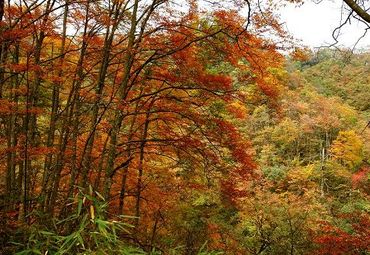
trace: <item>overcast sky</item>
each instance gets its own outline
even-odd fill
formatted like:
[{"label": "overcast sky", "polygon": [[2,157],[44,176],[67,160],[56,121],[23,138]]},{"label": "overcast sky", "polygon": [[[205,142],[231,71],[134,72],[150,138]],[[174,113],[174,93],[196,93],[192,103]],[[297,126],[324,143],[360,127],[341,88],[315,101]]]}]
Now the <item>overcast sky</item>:
[{"label": "overcast sky", "polygon": [[[287,30],[296,38],[302,40],[302,43],[310,47],[316,47],[330,44],[334,42],[331,36],[332,32],[339,24],[341,17],[341,8],[343,1],[339,0],[325,0],[318,4],[308,1],[300,7],[296,7],[293,5],[288,5],[281,10],[281,18],[285,23]],[[360,26],[358,22],[354,21],[351,25],[346,25],[342,30],[338,45],[341,45],[347,47],[352,47],[365,31],[364,26]],[[357,47],[358,48],[370,48],[370,30],[366,37],[361,40]]]}]

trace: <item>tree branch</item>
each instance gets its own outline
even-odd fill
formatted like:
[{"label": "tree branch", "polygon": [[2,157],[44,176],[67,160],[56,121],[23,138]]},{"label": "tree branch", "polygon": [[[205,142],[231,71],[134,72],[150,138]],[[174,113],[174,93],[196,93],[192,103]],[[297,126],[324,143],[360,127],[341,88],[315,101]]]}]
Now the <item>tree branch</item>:
[{"label": "tree branch", "polygon": [[345,3],[355,12],[365,21],[368,23],[370,23],[370,14],[365,11],[367,10],[365,10],[353,0],[344,0]]}]

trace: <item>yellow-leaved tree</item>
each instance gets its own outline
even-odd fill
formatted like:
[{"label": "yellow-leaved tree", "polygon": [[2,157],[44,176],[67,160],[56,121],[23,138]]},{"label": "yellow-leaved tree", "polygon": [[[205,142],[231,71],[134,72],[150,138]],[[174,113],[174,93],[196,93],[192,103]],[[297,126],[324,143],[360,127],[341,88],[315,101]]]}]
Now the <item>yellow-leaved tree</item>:
[{"label": "yellow-leaved tree", "polygon": [[333,143],[330,150],[331,154],[334,159],[338,161],[344,166],[350,169],[354,169],[360,165],[363,159],[363,148],[364,144],[360,136],[356,134],[352,129],[347,131],[340,131],[336,139]]}]

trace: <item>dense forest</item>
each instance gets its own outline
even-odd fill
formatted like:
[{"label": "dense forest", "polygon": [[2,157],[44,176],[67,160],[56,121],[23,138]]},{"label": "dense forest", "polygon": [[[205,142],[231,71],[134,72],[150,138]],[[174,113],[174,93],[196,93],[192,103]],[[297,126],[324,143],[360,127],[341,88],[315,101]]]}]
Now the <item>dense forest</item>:
[{"label": "dense forest", "polygon": [[301,1],[256,1],[80,0],[17,0],[0,2],[0,254],[182,254],[186,255],[247,254],[269,254],[370,255],[370,51],[327,48],[313,51],[297,45],[294,39],[280,25],[278,9],[287,4],[300,4]]}]

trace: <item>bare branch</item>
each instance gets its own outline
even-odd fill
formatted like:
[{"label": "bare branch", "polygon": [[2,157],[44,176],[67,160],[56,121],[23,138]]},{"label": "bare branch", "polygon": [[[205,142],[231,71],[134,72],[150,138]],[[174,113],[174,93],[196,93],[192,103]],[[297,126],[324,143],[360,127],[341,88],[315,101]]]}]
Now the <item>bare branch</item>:
[{"label": "bare branch", "polygon": [[364,9],[353,0],[343,0],[345,3],[365,21],[368,23],[370,23],[370,14],[365,11],[367,10]]}]

